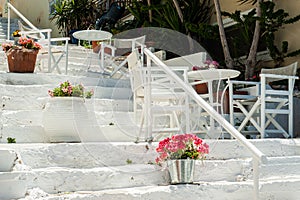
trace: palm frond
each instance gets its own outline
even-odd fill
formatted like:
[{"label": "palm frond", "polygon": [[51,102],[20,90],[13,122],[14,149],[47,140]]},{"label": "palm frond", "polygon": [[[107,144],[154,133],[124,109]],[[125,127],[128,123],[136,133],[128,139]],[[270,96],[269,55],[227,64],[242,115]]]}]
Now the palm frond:
[{"label": "palm frond", "polygon": [[257,0],[239,0],[237,1],[241,4],[249,3],[253,3],[251,4],[253,5],[257,3]]}]

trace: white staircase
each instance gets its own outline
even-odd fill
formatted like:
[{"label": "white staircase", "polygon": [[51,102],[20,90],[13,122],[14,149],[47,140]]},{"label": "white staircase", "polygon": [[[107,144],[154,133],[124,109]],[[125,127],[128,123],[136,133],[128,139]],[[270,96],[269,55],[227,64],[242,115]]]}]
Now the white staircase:
[{"label": "white staircase", "polygon": [[[103,199],[107,200],[120,199],[132,200],[143,199],[155,200],[160,199],[208,199],[220,200],[227,199],[235,200],[253,199],[253,171],[251,154],[235,140],[209,140],[205,141],[210,145],[210,153],[204,162],[198,161],[196,165],[195,183],[183,185],[168,185],[168,175],[165,169],[154,164],[157,155],[155,151],[157,143],[134,143],[138,129],[132,119],[132,111],[131,92],[128,79],[111,79],[101,76],[97,71],[97,64],[91,69],[96,72],[87,72],[83,63],[85,57],[81,56],[81,49],[71,47],[70,54],[69,75],[50,74],[38,72],[34,74],[21,74],[7,73],[5,65],[1,66],[0,81],[1,112],[0,153],[0,199],[24,199],[28,200],[39,199],[56,200],[67,199],[74,200],[82,199],[86,200]],[[97,135],[97,140],[79,143],[47,143],[43,129],[42,118],[43,109],[48,98],[47,90],[56,87],[58,83],[66,80],[78,83],[82,82],[87,88],[96,90],[94,97],[86,102],[89,111],[96,116],[97,122],[92,134]],[[294,200],[299,199],[300,191],[300,139],[266,139],[250,141],[268,156],[268,162],[260,167],[260,199],[283,199]],[[6,137],[16,138],[16,144],[7,144]]]},{"label": "white staircase", "polygon": [[[253,199],[252,164],[248,152],[234,140],[220,141],[208,140],[212,151],[204,162],[198,161],[196,167],[195,184],[183,185],[168,185],[168,176],[164,169],[154,164],[156,143],[151,144],[143,143],[136,144],[128,142],[121,143],[115,142],[40,144],[11,144],[1,145],[2,151],[16,152],[10,154],[9,158],[14,158],[15,162],[11,167],[12,171],[0,173],[2,178],[0,182],[5,183],[6,187],[11,184],[12,189],[0,195],[11,195],[6,198],[14,198],[24,196],[27,190],[27,199],[36,195],[40,195],[45,199],[103,199],[158,199],[184,199],[194,199],[200,197],[204,199]],[[253,143],[270,157],[269,163],[261,167],[260,184],[260,199],[297,199],[300,192],[300,173],[299,140],[290,140],[270,139],[268,140],[253,140]],[[14,190],[14,185],[18,180],[20,190]],[[14,180],[14,182],[7,181],[7,177]],[[281,147],[276,150],[269,147]]]},{"label": "white staircase", "polygon": [[[7,39],[7,35],[8,19],[6,18],[0,17],[0,41],[3,41]],[[18,24],[18,19],[11,19],[10,32],[11,36],[10,34],[10,39],[13,40],[12,32],[13,33],[15,31],[19,29]]]}]

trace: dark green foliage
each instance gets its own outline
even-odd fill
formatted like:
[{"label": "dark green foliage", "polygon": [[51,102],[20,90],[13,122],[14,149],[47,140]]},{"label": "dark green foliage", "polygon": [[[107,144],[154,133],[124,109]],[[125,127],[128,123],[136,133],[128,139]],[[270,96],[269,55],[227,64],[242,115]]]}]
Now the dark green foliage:
[{"label": "dark green foliage", "polygon": [[[191,25],[189,24],[197,25],[201,23],[208,23],[210,19],[212,12],[212,6],[209,0],[178,0],[179,5],[181,9],[183,16],[183,21],[182,23],[178,14],[175,6],[172,0],[155,0],[151,1],[151,5],[149,6],[146,0],[141,1],[133,0],[132,5],[127,8],[134,17],[134,23],[130,23],[138,27],[161,27],[170,29],[178,31],[187,34],[190,30],[186,27]],[[149,11],[153,12],[152,13],[152,21],[150,20],[149,15]]]},{"label": "dark green foliage", "polygon": [[54,5],[54,12],[50,14],[50,19],[55,21],[56,24],[61,31],[64,35],[68,35],[70,30],[80,30],[87,29],[91,27],[95,24],[97,18],[103,11],[99,4],[97,0],[58,0]]},{"label": "dark green foliage", "polygon": [[241,3],[239,4],[252,3],[250,4],[255,5],[257,2],[257,0],[239,0],[237,1]]},{"label": "dark green foliage", "polygon": [[288,57],[296,56],[300,54],[300,50],[296,50],[292,52],[288,52],[288,41],[282,41],[281,46],[280,48],[275,45],[275,33],[279,30],[283,28],[285,24],[291,24],[296,22],[300,20],[300,15],[298,15],[294,17],[289,18],[289,14],[282,9],[275,10],[275,4],[272,2],[268,1],[260,4],[262,11],[262,15],[260,20],[262,28],[263,28],[264,32],[262,32],[262,39],[265,40],[270,53],[270,55],[275,62],[277,66],[281,66],[284,61],[285,58]]},{"label": "dark green foliage", "polygon": [[7,143],[16,143],[16,139],[15,138],[7,137]]},{"label": "dark green foliage", "polygon": [[[294,16],[296,17],[289,18],[289,14],[282,9],[275,10],[275,2],[267,1],[260,4],[261,9],[262,13],[260,19],[256,15],[256,9],[251,10],[248,14],[241,16],[241,11],[235,11],[234,13],[222,12],[223,16],[229,17],[235,21],[237,24],[227,29],[227,40],[229,44],[231,54],[234,58],[238,58],[244,55],[247,55],[250,49],[253,38],[256,20],[260,20],[261,31],[260,40],[258,48],[258,52],[259,51],[266,48],[269,50],[270,55],[275,62],[275,66],[281,66],[287,56],[288,57],[299,55],[300,49],[292,52],[288,52],[288,41],[282,41],[281,46],[277,47],[275,44],[276,36],[276,32],[284,28],[285,25],[297,22],[300,18],[300,15]],[[246,0],[241,2],[246,3]]]}]

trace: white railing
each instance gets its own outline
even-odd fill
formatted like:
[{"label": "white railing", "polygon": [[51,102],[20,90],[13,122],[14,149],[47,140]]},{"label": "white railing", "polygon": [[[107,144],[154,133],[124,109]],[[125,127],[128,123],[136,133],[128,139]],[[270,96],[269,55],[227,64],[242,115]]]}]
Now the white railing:
[{"label": "white railing", "polygon": [[253,171],[254,193],[254,199],[257,200],[259,199],[259,167],[260,163],[266,163],[267,159],[265,155],[251,143],[238,131],[223,117],[208,103],[196,93],[194,89],[188,84],[187,84],[179,77],[166,65],[159,59],[148,49],[144,47],[143,51],[147,58],[147,68],[152,66],[148,63],[154,62],[157,66],[161,67],[164,72],[170,76],[178,85],[182,87],[189,96],[192,99],[203,109],[215,120],[222,125],[224,129],[236,139],[245,147],[251,152],[253,159]]},{"label": "white railing", "polygon": [[33,25],[26,17],[15,8],[12,4],[8,3],[7,2],[8,14],[8,23],[7,36],[7,40],[11,39],[10,38],[10,24],[11,14],[11,10],[19,17],[33,30],[38,30],[38,28]]},{"label": "white railing", "polygon": [[[67,37],[55,38],[51,38],[51,35],[52,29],[39,29],[32,24],[28,19],[11,4],[7,1],[8,15],[8,23],[7,36],[7,40],[10,40],[10,28],[11,10],[25,23],[28,28],[28,30],[21,30],[21,35],[26,34],[38,34],[39,36],[40,41],[46,46],[47,50],[48,68],[48,72],[51,72],[57,69],[58,73],[61,73],[58,64],[61,59],[65,54],[66,57],[65,72],[67,75],[68,61],[68,42],[69,38]],[[56,60],[51,50],[51,42],[65,42],[65,44],[64,53]],[[53,58],[54,63],[52,67],[52,60]]]},{"label": "white railing", "polygon": [[[8,2],[7,1],[8,15],[8,23],[7,36],[7,40],[11,39],[10,38],[10,24],[11,14],[11,10],[15,13],[16,13],[18,17],[19,17],[33,30],[40,30],[32,24],[25,16],[16,9],[13,5]],[[47,35],[49,42],[48,48],[48,52],[51,52],[50,39],[50,34],[52,30],[51,29],[47,31]],[[50,71],[51,67],[51,53],[48,53],[48,68]],[[45,36],[41,33],[43,32],[39,32],[40,35]]]}]

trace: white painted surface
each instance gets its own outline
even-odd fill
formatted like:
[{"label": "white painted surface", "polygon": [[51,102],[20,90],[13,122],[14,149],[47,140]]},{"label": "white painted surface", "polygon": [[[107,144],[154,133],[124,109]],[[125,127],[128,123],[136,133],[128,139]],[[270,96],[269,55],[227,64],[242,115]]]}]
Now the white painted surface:
[{"label": "white painted surface", "polygon": [[[155,149],[158,143],[132,143],[136,140],[137,127],[132,121],[132,112],[127,112],[132,105],[128,81],[114,81],[107,79],[100,78],[98,73],[89,73],[90,77],[85,77],[86,67],[80,63],[80,56],[71,58],[70,69],[71,76],[40,73],[32,74],[13,74],[4,72],[0,73],[0,93],[2,108],[0,113],[1,119],[1,140],[0,149],[6,152],[11,151],[16,153],[18,159],[12,155],[8,159],[4,158],[12,172],[0,172],[0,200],[23,197],[27,200],[43,199],[56,200],[67,199],[78,200],[103,199],[107,200],[114,199],[134,200],[139,199],[212,199],[216,200],[231,199],[251,199],[253,194],[252,169],[252,161],[249,152],[235,140],[207,140],[211,151],[204,162],[197,162],[195,177],[199,184],[183,185],[167,185],[168,177],[163,168],[148,163],[153,163],[156,156]],[[95,98],[86,102],[88,110],[95,115],[97,122],[91,137],[82,143],[62,143],[54,144],[46,143],[42,121],[42,112],[48,97],[47,90],[56,86],[61,81],[66,80],[83,82],[89,88],[96,88]],[[269,157],[268,162],[261,167],[261,184],[260,195],[261,199],[280,200],[284,199],[295,200],[299,198],[300,178],[300,139],[266,139],[250,141]],[[5,144],[7,136],[16,137],[17,144]],[[80,55],[79,49],[76,55]],[[28,195],[24,197],[27,190]]]}]

